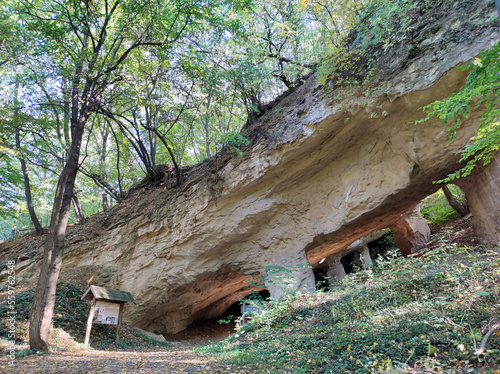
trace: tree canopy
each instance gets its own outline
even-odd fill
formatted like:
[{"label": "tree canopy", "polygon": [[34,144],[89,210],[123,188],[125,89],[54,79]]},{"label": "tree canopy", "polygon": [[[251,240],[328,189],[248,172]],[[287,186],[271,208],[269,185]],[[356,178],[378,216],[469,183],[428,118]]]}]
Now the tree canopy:
[{"label": "tree canopy", "polygon": [[[211,157],[225,145],[244,144],[239,131],[248,119],[258,114],[266,104],[288,89],[294,89],[311,71],[317,71],[320,83],[360,84],[369,75],[375,60],[392,46],[410,40],[419,26],[417,19],[448,0],[392,1],[387,0],[343,1],[329,0],[239,0],[179,1],[97,0],[87,1],[65,0],[5,0],[0,6],[0,197],[0,238],[7,239],[13,230],[34,227],[26,194],[31,193],[31,204],[42,226],[49,225],[55,186],[67,159],[74,136],[72,126],[79,113],[85,114],[86,127],[83,132],[70,221],[82,219],[121,201],[129,189],[140,181],[158,182],[167,172],[169,184],[174,187],[180,168]],[[486,54],[473,64],[469,82],[462,92],[445,103],[426,108],[430,117],[455,118],[478,96],[487,107],[499,108],[486,93],[498,91],[498,82],[494,79],[497,60]],[[469,166],[483,158],[486,162],[498,145],[497,127],[498,109],[486,113],[475,143],[464,151],[464,158],[475,160]]]}]

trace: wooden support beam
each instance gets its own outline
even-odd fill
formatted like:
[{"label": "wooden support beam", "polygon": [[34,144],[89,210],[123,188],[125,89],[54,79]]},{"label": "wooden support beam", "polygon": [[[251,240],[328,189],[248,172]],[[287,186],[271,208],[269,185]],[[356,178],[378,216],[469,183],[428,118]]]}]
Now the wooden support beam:
[{"label": "wooden support beam", "polygon": [[92,324],[93,319],[95,310],[96,301],[95,298],[92,302],[90,310],[89,315],[87,322],[86,331],[84,342],[84,346],[88,346]]},{"label": "wooden support beam", "polygon": [[117,323],[116,336],[116,340],[115,345],[118,345],[119,341],[119,336],[121,327],[123,308],[124,310],[124,303],[120,303],[118,319]]}]

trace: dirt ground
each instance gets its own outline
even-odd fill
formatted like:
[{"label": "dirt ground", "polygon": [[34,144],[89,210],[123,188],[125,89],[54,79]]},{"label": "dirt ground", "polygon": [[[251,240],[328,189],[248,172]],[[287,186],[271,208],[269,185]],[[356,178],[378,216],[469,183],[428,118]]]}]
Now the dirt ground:
[{"label": "dirt ground", "polygon": [[63,351],[40,355],[33,355],[16,358],[13,366],[9,364],[9,360],[4,351],[0,359],[0,373],[13,374],[54,374],[79,373],[83,374],[100,373],[188,373],[192,374],[225,373],[253,373],[248,368],[219,363],[210,358],[198,356],[193,350],[204,345],[222,340],[234,331],[234,327],[229,325],[222,325],[213,320],[196,323],[177,335],[164,335],[171,346],[166,347],[142,348],[133,348],[125,350],[96,350],[92,349],[75,351]]},{"label": "dirt ground", "polygon": [[157,351],[142,352],[138,351],[97,351],[59,352],[51,353],[40,356],[28,356],[15,359],[14,366],[9,365],[5,357],[0,358],[0,372],[5,373],[41,374],[92,373],[202,373],[252,373],[244,367],[239,368],[229,365],[222,365],[208,358],[201,358],[193,352],[193,345],[185,343],[171,348],[162,348]]}]

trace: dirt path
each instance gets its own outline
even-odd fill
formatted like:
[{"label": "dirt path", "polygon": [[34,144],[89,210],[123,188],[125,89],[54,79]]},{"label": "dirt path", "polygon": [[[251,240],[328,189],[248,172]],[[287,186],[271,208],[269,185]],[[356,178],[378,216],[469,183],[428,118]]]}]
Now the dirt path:
[{"label": "dirt path", "polygon": [[234,330],[234,326],[223,326],[213,321],[203,321],[189,327],[184,331],[175,335],[164,335],[171,346],[164,347],[156,347],[121,350],[88,350],[53,352],[43,355],[34,355],[16,358],[14,367],[9,365],[9,361],[4,352],[0,352],[0,374],[56,374],[77,373],[82,374],[105,373],[111,374],[118,373],[188,373],[192,374],[229,373],[239,374],[254,373],[250,369],[243,367],[238,367],[217,362],[213,359],[199,356],[194,353],[194,348],[224,339]]},{"label": "dirt path", "polygon": [[208,358],[201,358],[193,352],[193,345],[183,344],[172,348],[165,348],[161,350],[148,352],[126,351],[97,351],[93,350],[74,352],[65,352],[51,353],[40,356],[31,356],[16,358],[14,366],[9,366],[5,355],[0,360],[0,373],[53,374],[80,373],[84,374],[97,373],[187,373],[193,374],[198,373],[249,373],[253,372],[243,367],[235,367],[231,365],[222,365]]}]

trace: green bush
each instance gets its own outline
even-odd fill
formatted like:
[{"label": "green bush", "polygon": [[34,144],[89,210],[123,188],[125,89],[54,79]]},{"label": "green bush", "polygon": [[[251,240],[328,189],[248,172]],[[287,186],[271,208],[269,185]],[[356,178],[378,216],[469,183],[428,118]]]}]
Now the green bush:
[{"label": "green bush", "polygon": [[455,245],[447,245],[428,252],[418,258],[404,258],[391,254],[370,270],[364,270],[346,277],[334,291],[309,294],[296,294],[281,301],[268,304],[268,310],[243,327],[238,333],[219,343],[199,349],[199,353],[261,372],[276,373],[362,373],[385,372],[473,372],[500,366],[500,340],[497,336],[489,341],[487,356],[477,357],[474,352],[484,334],[486,324],[498,318],[498,306],[500,302],[500,273],[499,269],[500,253],[477,248],[459,248]]},{"label": "green bush", "polygon": [[[428,222],[435,224],[440,224],[449,222],[460,217],[460,216],[449,204],[441,188],[435,193],[429,196],[421,202],[420,207],[421,214]],[[449,189],[458,201],[464,201],[465,196],[458,186],[452,185],[448,185]]]}]

